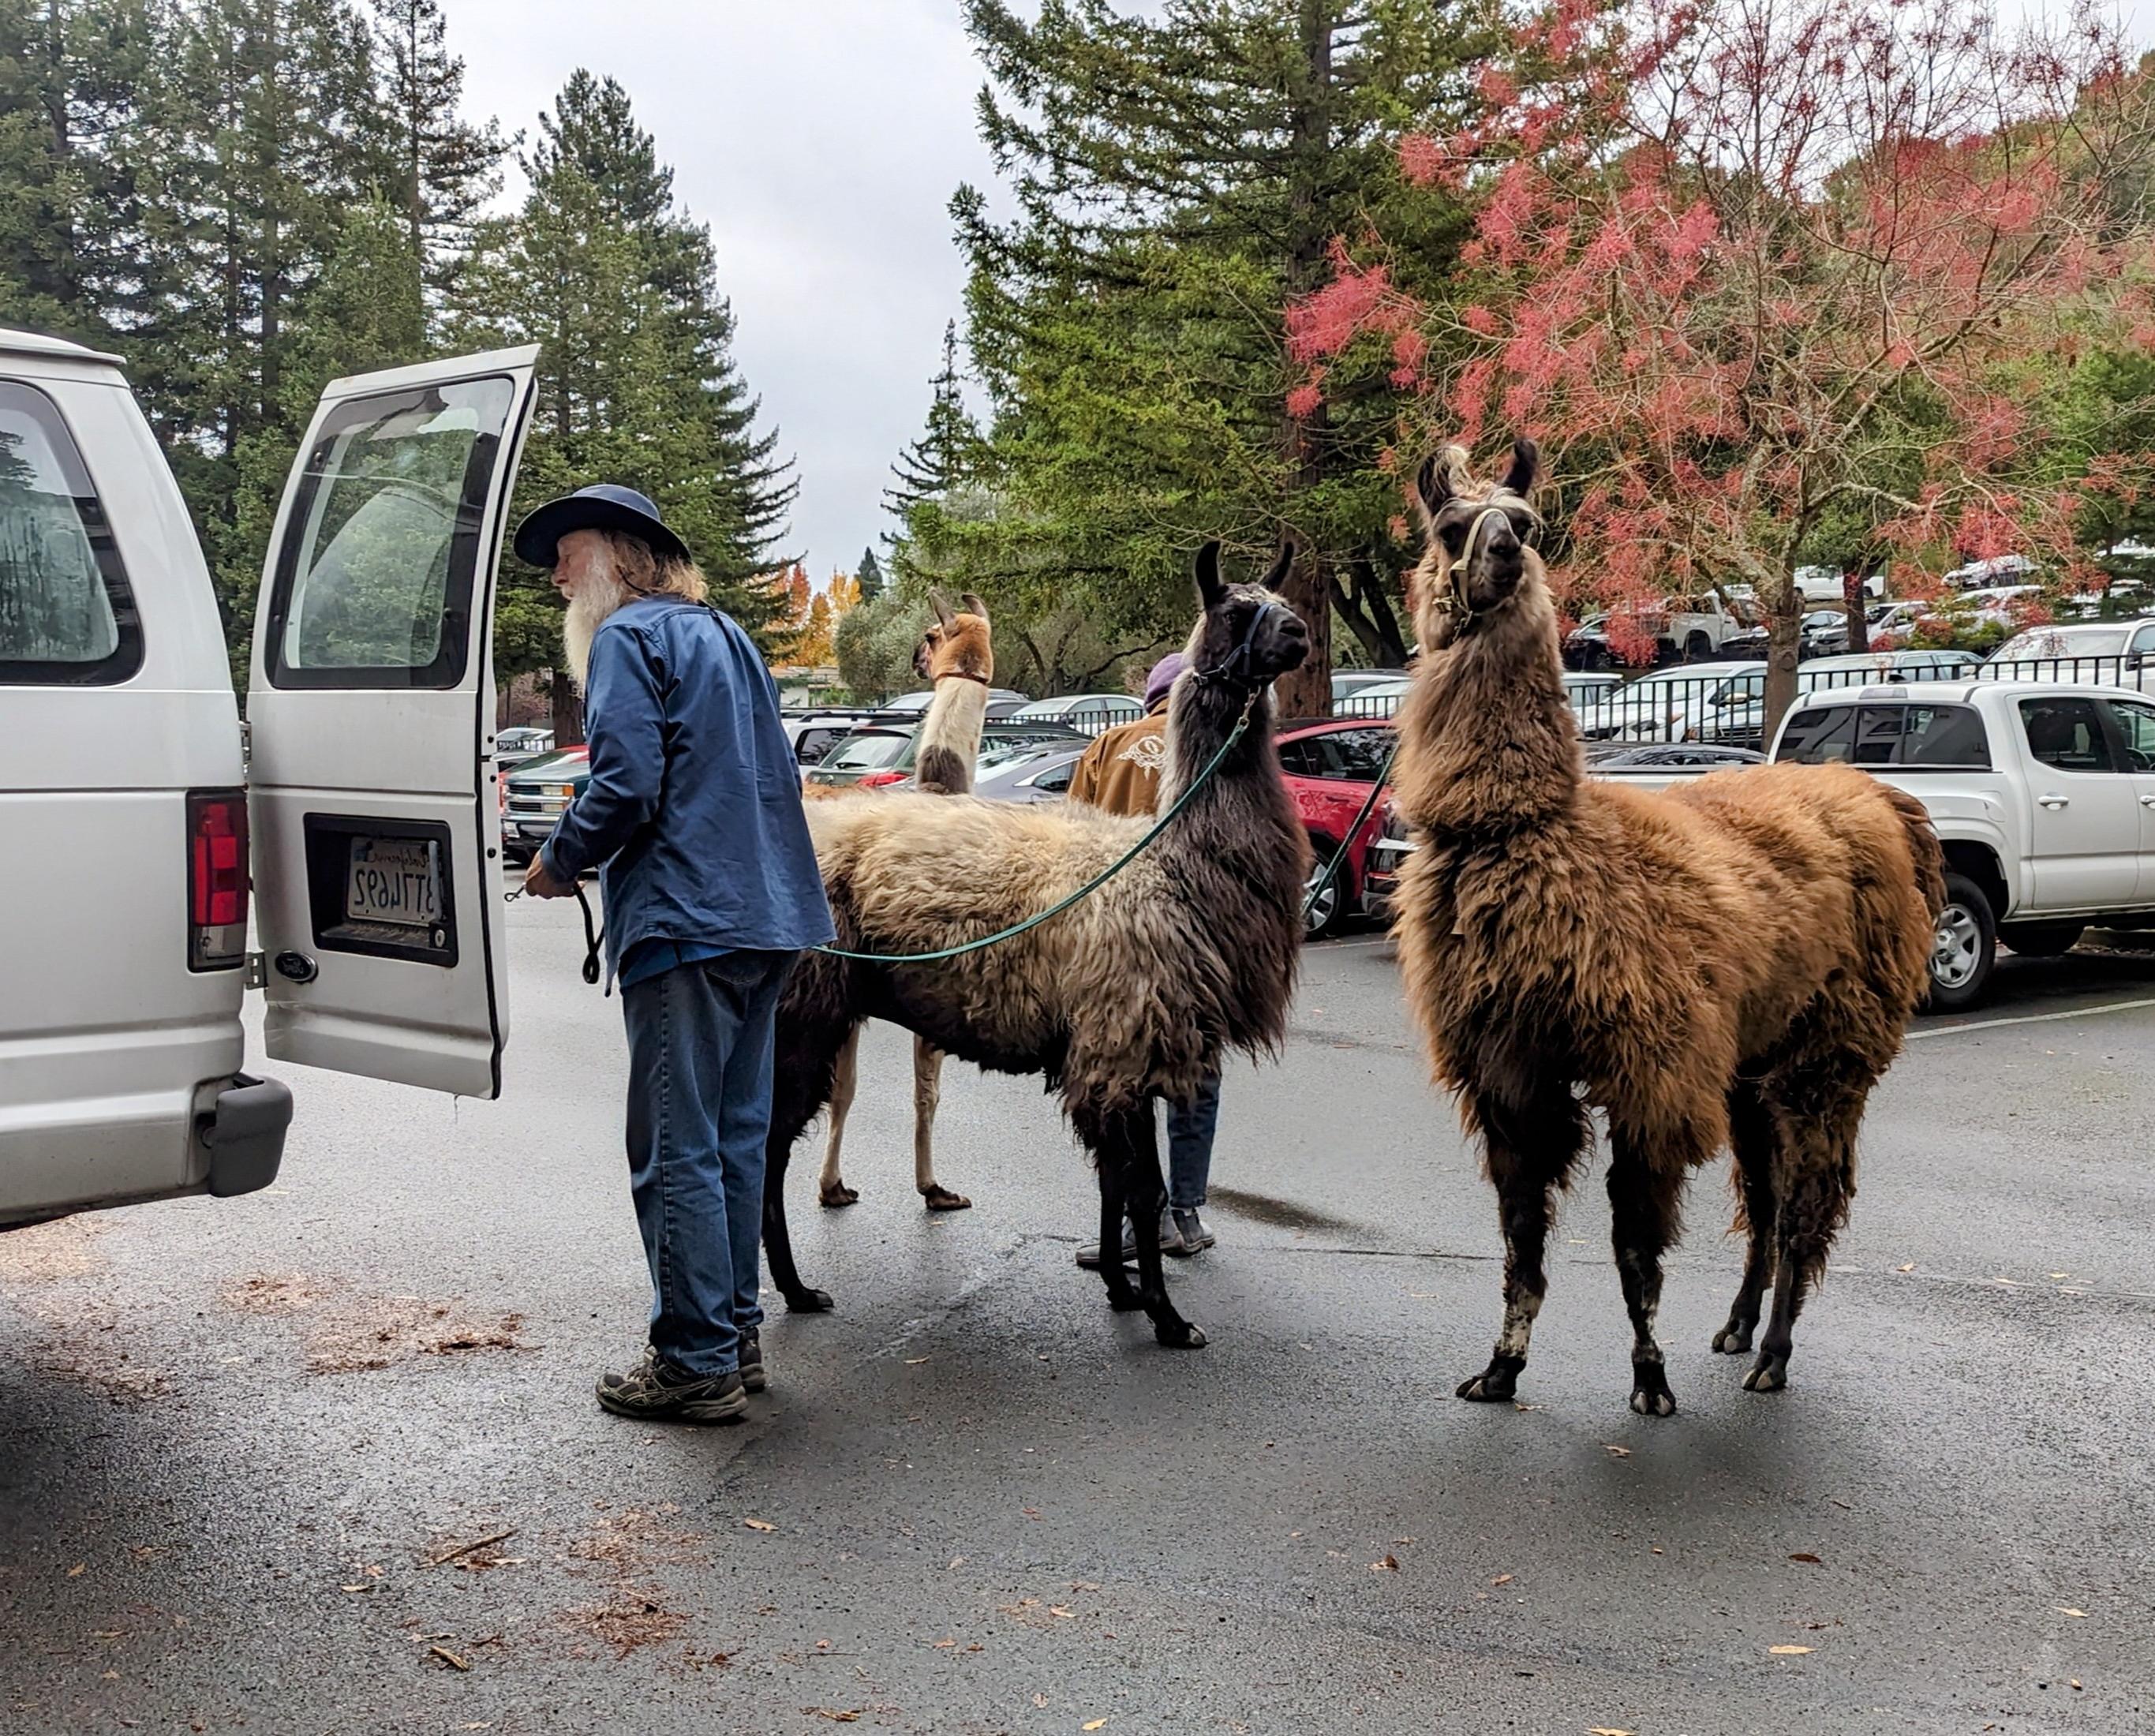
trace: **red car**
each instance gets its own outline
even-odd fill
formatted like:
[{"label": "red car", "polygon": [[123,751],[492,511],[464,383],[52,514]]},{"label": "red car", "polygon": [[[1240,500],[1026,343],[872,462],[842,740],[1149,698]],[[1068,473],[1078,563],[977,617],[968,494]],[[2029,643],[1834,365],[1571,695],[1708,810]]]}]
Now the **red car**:
[{"label": "red car", "polygon": [[[1279,730],[1277,739],[1285,781],[1316,853],[1310,883],[1313,888],[1363,809],[1394,745],[1395,733],[1390,719],[1344,719],[1292,723]],[[1330,933],[1348,914],[1365,909],[1364,878],[1368,848],[1384,825],[1390,803],[1380,797],[1361,819],[1336,875],[1304,916],[1307,939]]]}]

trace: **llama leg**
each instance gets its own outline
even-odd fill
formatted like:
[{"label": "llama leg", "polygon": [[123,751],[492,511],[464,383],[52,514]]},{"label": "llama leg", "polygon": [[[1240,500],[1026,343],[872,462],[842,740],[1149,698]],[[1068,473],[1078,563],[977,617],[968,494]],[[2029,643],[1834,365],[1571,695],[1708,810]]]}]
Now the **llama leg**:
[{"label": "llama leg", "polygon": [[[1613,1245],[1623,1293],[1634,1329],[1632,1410],[1642,1415],[1666,1417],[1676,1409],[1654,1329],[1662,1286],[1662,1259],[1667,1244],[1676,1234],[1686,1165],[1684,1151],[1661,1149],[1623,1129],[1612,1129],[1612,1160],[1607,1183],[1612,1212]],[[1657,1167],[1652,1160],[1657,1153],[1669,1167]]]},{"label": "llama leg", "polygon": [[1741,1354],[1750,1352],[1764,1293],[1774,1277],[1776,1235],[1776,1196],[1774,1176],[1775,1142],[1771,1119],[1753,1086],[1740,1084],[1728,1093],[1729,1119],[1740,1202],[1738,1224],[1748,1231],[1748,1241],[1744,1273],[1726,1326],[1715,1334],[1712,1348],[1718,1353]]},{"label": "llama leg", "polygon": [[939,1078],[944,1055],[924,1039],[916,1037],[914,1043],[914,1152],[917,1189],[930,1211],[952,1211],[968,1209],[972,1202],[967,1197],[941,1186],[935,1180],[933,1164],[933,1129],[939,1102]]},{"label": "llama leg", "polygon": [[1110,1119],[1089,1134],[1081,1119],[1078,1131],[1093,1152],[1098,1189],[1100,1269],[1112,1308],[1119,1313],[1133,1311],[1143,1306],[1121,1257],[1128,1162],[1124,1138],[1118,1125]]},{"label": "llama leg", "polygon": [[1862,1106],[1862,1091],[1821,1116],[1814,1109],[1801,1120],[1785,1112],[1781,1118],[1789,1181],[1777,1210],[1778,1264],[1773,1308],[1755,1364],[1743,1382],[1745,1390],[1768,1393],[1785,1388],[1794,1325],[1811,1288],[1822,1277],[1833,1240],[1846,1216],[1854,1192],[1853,1142]]},{"label": "llama leg", "polygon": [[1134,1228],[1139,1277],[1138,1297],[1153,1320],[1157,1342],[1173,1348],[1199,1348],[1207,1343],[1204,1331],[1180,1315],[1167,1295],[1159,1227],[1166,1201],[1166,1186],[1161,1170],[1152,1104],[1149,1099],[1140,1109],[1124,1116],[1124,1147],[1127,1161],[1124,1195],[1127,1214]]},{"label": "llama leg", "polygon": [[837,1057],[827,1114],[828,1123],[826,1150],[819,1180],[819,1202],[827,1208],[844,1207],[857,1201],[859,1194],[842,1182],[840,1166],[844,1128],[857,1090],[860,1027],[854,1027]]},{"label": "llama leg", "polygon": [[1486,1167],[1498,1191],[1500,1223],[1506,1245],[1503,1321],[1488,1368],[1460,1385],[1456,1396],[1477,1402],[1512,1399],[1527,1358],[1533,1328],[1546,1291],[1545,1245],[1557,1188],[1566,1184],[1589,1136],[1585,1112],[1564,1088],[1543,1098],[1520,1105],[1487,1094],[1473,1099],[1472,1114],[1483,1135]]},{"label": "llama leg", "polygon": [[836,986],[815,960],[798,966],[781,1003],[775,1047],[771,1123],[767,1139],[763,1200],[763,1241],[770,1277],[792,1312],[827,1311],[834,1305],[829,1293],[804,1283],[794,1260],[785,1205],[784,1185],[792,1147],[813,1116],[829,1100],[841,1052],[857,1029],[857,1021],[849,1018]]}]

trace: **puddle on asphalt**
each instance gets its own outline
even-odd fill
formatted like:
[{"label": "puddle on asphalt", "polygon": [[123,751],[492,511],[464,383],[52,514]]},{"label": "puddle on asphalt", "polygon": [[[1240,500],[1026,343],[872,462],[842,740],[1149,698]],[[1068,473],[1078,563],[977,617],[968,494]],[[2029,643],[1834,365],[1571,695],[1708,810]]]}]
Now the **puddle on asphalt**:
[{"label": "puddle on asphalt", "polygon": [[1344,1232],[1363,1227],[1353,1221],[1335,1216],[1299,1204],[1267,1196],[1216,1185],[1208,1189],[1208,1204],[1241,1217],[1279,1227],[1308,1231]]}]

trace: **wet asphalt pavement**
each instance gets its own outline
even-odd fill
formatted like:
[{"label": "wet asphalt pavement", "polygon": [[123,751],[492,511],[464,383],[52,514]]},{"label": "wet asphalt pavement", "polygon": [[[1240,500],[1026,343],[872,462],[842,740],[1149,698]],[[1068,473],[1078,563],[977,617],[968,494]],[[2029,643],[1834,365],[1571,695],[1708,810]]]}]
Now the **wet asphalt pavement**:
[{"label": "wet asphalt pavement", "polygon": [[2155,956],[2009,963],[1994,1004],[1953,1028],[1930,1021],[1872,1103],[1855,1218],[1799,1333],[1789,1392],[1754,1396],[1707,1347],[1738,1280],[1724,1165],[1699,1177],[1662,1311],[1677,1417],[1635,1417],[1598,1161],[1557,1230],[1552,1289],[1516,1410],[1463,1405],[1451,1389],[1485,1362],[1498,1309],[1494,1210],[1447,1107],[1427,1088],[1385,946],[1365,936],[1313,950],[1284,1063],[1230,1073],[1214,1180],[1217,1248],[1170,1275],[1210,1349],[1167,1352],[1070,1262],[1093,1217],[1090,1174],[1036,1083],[947,1072],[939,1169],[975,1209],[930,1218],[911,1192],[907,1045],[880,1027],[868,1043],[847,1170],[862,1204],[820,1211],[805,1141],[792,1212],[804,1273],[837,1295],[836,1314],[774,1317],[765,1333],[773,1390],[736,1429],[651,1428],[598,1412],[588,1383],[635,1350],[647,1290],[619,1155],[619,1010],[580,984],[575,910],[512,905],[514,1033],[503,1102],[468,1104],[288,1067],[299,1115],[275,1189],[243,1200],[148,1206],[0,1239],[0,1731],[541,1732],[1188,1732],[2122,1733],[2155,1729]]}]

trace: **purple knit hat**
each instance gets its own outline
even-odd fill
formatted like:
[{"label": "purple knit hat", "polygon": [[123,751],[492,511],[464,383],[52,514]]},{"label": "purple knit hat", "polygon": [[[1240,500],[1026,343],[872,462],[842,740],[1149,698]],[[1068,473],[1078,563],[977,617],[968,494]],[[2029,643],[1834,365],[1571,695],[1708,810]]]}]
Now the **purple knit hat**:
[{"label": "purple knit hat", "polygon": [[1168,654],[1154,665],[1149,675],[1144,694],[1144,707],[1149,712],[1166,696],[1174,682],[1185,669],[1187,659],[1183,653],[1176,652]]}]

